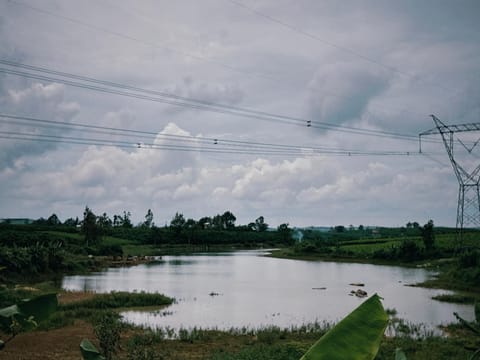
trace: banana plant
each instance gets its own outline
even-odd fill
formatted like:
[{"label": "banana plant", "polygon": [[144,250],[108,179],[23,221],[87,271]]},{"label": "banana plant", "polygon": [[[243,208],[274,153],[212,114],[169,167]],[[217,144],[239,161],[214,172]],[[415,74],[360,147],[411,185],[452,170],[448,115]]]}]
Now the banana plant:
[{"label": "banana plant", "polygon": [[380,297],[376,294],[368,299],[319,339],[304,355],[300,360],[321,360],[325,359],[332,360],[350,359],[355,360],[373,360],[377,353],[385,330],[388,322],[388,317],[380,301]]},{"label": "banana plant", "polygon": [[54,292],[50,294],[41,295],[30,299],[25,299],[16,304],[0,309],[0,329],[12,336],[5,342],[0,340],[0,349],[3,349],[6,343],[13,339],[20,331],[27,331],[36,327],[40,321],[46,320],[52,313],[56,311],[58,305],[57,296]]},{"label": "banana plant", "polygon": [[[373,360],[377,353],[385,330],[388,322],[388,317],[380,301],[380,297],[376,294],[364,302],[323,336],[304,354],[300,360],[341,360],[345,359],[360,360]],[[84,360],[103,360],[105,359],[95,347],[88,339],[84,339],[80,346],[81,352]],[[399,349],[396,349],[395,360],[406,360],[405,354]]]}]

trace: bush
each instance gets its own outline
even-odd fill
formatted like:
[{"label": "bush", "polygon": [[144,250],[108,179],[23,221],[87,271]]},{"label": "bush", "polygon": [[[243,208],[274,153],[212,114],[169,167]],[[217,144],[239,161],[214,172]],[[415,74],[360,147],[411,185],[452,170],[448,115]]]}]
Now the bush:
[{"label": "bush", "polygon": [[103,354],[107,360],[111,360],[113,356],[117,351],[119,345],[120,339],[120,334],[122,329],[122,325],[120,321],[120,317],[117,313],[111,312],[106,312],[101,314],[99,318],[95,320],[94,325],[94,332],[99,342],[99,344]]},{"label": "bush", "polygon": [[459,268],[468,268],[475,267],[480,265],[480,252],[477,250],[471,250],[461,254],[458,258],[458,264]]},{"label": "bush", "polygon": [[103,256],[123,257],[123,250],[121,246],[117,244],[113,244],[115,245],[103,245],[99,247],[97,254]]},{"label": "bush", "polygon": [[422,252],[420,248],[414,240],[410,240],[406,239],[408,240],[404,240],[398,248],[398,257],[405,261],[409,262],[411,261],[420,260],[422,257]]}]

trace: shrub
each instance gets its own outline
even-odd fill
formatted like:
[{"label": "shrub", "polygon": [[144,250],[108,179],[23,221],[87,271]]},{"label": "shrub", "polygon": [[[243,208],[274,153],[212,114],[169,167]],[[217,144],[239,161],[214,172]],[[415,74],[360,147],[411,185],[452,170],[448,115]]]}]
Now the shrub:
[{"label": "shrub", "polygon": [[420,260],[422,257],[422,251],[414,240],[410,240],[406,239],[408,240],[404,240],[398,248],[398,255],[402,260],[407,261],[411,261]]},{"label": "shrub", "polygon": [[94,327],[94,332],[97,338],[98,338],[99,344],[103,354],[107,360],[111,360],[113,356],[117,351],[119,345],[120,339],[120,335],[122,328],[120,320],[120,316],[116,313],[112,312],[106,312],[101,314],[99,318],[95,320]]},{"label": "shrub", "polygon": [[164,337],[151,332],[146,333],[141,335],[136,335],[132,337],[129,341],[127,345],[127,358],[130,360],[158,360],[163,359],[156,351],[152,346]]},{"label": "shrub", "polygon": [[480,252],[477,250],[471,250],[473,251],[468,251],[462,254],[458,257],[458,264],[459,268],[466,268],[475,267],[480,265]]}]

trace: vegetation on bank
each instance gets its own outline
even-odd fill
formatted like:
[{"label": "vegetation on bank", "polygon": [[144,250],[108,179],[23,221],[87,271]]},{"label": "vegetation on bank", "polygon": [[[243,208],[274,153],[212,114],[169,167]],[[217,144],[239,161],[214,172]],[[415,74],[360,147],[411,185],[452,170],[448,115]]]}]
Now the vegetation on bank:
[{"label": "vegetation on bank", "polygon": [[134,264],[135,256],[145,256],[266,247],[282,247],[273,256],[303,259],[319,259],[339,261],[355,261],[388,264],[414,265],[425,264],[439,271],[438,277],[422,285],[480,292],[480,231],[467,231],[460,242],[454,229],[435,227],[431,220],[422,226],[414,221],[401,228],[337,226],[327,229],[292,229],[285,223],[271,230],[262,215],[247,225],[237,225],[235,216],[229,211],[210,217],[203,217],[197,220],[187,219],[180,212],[174,215],[169,225],[157,227],[153,221],[153,213],[149,210],[145,216],[145,221],[135,226],[131,222],[129,212],[113,216],[113,220],[106,214],[96,215],[86,206],[82,219],[68,219],[62,223],[54,213],[47,219],[40,219],[28,225],[0,224],[0,281],[7,282],[48,279],[67,273],[82,273],[114,265]]},{"label": "vegetation on bank", "polygon": [[475,230],[466,231],[460,241],[456,229],[440,228],[434,228],[433,221],[429,222],[423,226],[418,225],[392,229],[381,228],[373,230],[357,229],[348,230],[335,228],[328,232],[312,231],[306,232],[301,242],[297,242],[294,246],[274,251],[272,256],[291,259],[365,262],[370,263],[428,267],[438,272],[436,278],[427,281],[419,286],[459,290],[480,294],[480,232]]},{"label": "vegetation on bank", "polygon": [[[413,222],[402,228],[358,228],[338,226],[327,230],[306,229],[302,231],[303,238],[294,240],[294,231],[285,224],[270,232],[262,216],[246,226],[236,226],[233,214],[229,212],[200,220],[184,219],[182,214],[176,213],[169,226],[158,228],[153,223],[153,214],[147,213],[145,222],[134,227],[129,220],[129,214],[117,215],[112,222],[106,215],[97,216],[87,207],[82,221],[66,221],[62,223],[54,217],[27,225],[0,224],[0,282],[8,284],[55,277],[64,273],[91,271],[118,263],[123,264],[135,255],[144,255],[216,250],[232,248],[283,247],[275,256],[305,259],[325,259],[339,261],[358,261],[433,267],[438,271],[438,278],[421,285],[469,290],[466,294],[440,296],[438,300],[471,303],[477,301],[480,290],[480,232],[470,231],[459,245],[454,229],[436,228],[431,221],[422,226]],[[250,359],[298,359],[327,328],[309,332],[290,329],[267,328],[258,330],[236,329],[228,332],[215,330],[183,329],[176,332],[171,329],[145,330],[123,324],[117,328],[118,310],[129,307],[168,305],[172,300],[159,294],[143,294],[113,293],[105,295],[94,295],[89,299],[59,305],[58,311],[46,321],[39,323],[37,329],[53,331],[87,321],[96,337],[95,346],[101,346],[103,337],[119,346],[118,358],[137,359],[184,359],[197,358],[217,360]],[[403,347],[409,359],[466,358],[478,344],[478,338],[455,326],[449,327],[449,338],[427,334],[419,337],[413,326],[398,322],[402,330],[382,342],[376,359],[392,359],[396,347]],[[33,290],[27,286],[17,287],[2,285],[0,289],[0,307],[14,304],[31,295]],[[116,329],[117,333],[111,334],[107,329]],[[41,294],[52,289],[40,289]]]},{"label": "vegetation on bank", "polygon": [[260,216],[248,225],[235,225],[236,217],[229,211],[210,217],[204,217],[198,220],[187,219],[180,213],[175,214],[169,225],[158,227],[153,223],[153,213],[149,210],[143,222],[134,227],[130,219],[131,213],[125,212],[121,215],[114,215],[113,220],[106,214],[95,215],[91,209],[86,207],[83,214],[83,219],[67,219],[62,223],[54,213],[47,219],[41,218],[29,224],[15,224],[7,220],[0,224],[0,282],[7,282],[47,279],[67,273],[81,273],[112,265],[121,265],[140,256],[186,253],[205,251],[229,250],[237,248],[254,248],[292,245],[291,229],[285,224],[280,225],[277,229],[269,230],[264,218]]},{"label": "vegetation on bank", "polygon": [[[376,344],[371,350],[369,345],[364,347],[369,359],[394,359],[396,349],[400,346],[409,359],[464,359],[472,355],[479,345],[478,336],[468,331],[469,327],[476,328],[478,324],[454,325],[448,329],[449,337],[437,336],[425,329],[391,317],[388,323],[387,335],[377,339],[377,334],[382,334],[387,318],[377,324],[376,316],[386,316],[377,299],[373,296],[332,329],[332,325],[328,323],[317,323],[287,328],[271,326],[254,329],[207,330],[195,328],[174,330],[169,328],[145,329],[128,325],[122,322],[118,314],[110,309],[118,307],[118,301],[111,301],[108,309],[91,309],[92,299],[82,300],[60,304],[57,312],[61,312],[75,304],[77,321],[89,323],[84,336],[90,336],[93,343],[107,359],[162,359],[177,360],[181,359],[230,360],[264,359],[299,360],[314,343],[314,350],[319,354],[328,354],[329,345],[323,346],[331,341],[335,342],[345,338],[345,332],[350,333],[348,343],[353,346],[346,353],[360,351],[354,344],[353,338],[360,336],[357,340],[363,344],[372,341]],[[29,345],[15,349],[16,342],[11,342],[0,353],[0,358],[28,354],[36,348]],[[68,323],[50,327],[50,331],[40,331],[38,337],[42,343],[51,343],[50,334],[56,339],[56,329],[70,328],[75,325]],[[80,341],[75,347],[71,347],[68,352],[59,352],[57,358],[76,358],[79,354]],[[373,323],[368,327],[372,332],[374,327],[379,327],[372,335],[362,330],[365,316]],[[137,297],[146,299],[143,294],[123,294],[122,296],[132,297],[126,300],[131,301]],[[100,295],[101,301],[114,298],[119,294]],[[80,312],[82,308],[86,311],[94,311],[94,315],[87,317]],[[29,338],[29,333],[17,335],[21,341],[22,336]],[[331,349],[336,353],[338,346],[332,344]],[[47,322],[43,321],[39,323],[41,330]],[[327,358],[345,358],[342,356],[333,357],[329,354]],[[27,341],[22,344],[35,344],[36,342]],[[35,291],[22,289],[13,291]],[[396,313],[389,310],[390,315]],[[328,339],[325,335],[329,331]]]}]

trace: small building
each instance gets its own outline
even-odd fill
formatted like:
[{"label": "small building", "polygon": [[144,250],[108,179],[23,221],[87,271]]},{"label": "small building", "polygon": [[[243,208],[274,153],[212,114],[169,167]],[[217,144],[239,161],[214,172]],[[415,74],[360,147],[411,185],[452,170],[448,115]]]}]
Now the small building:
[{"label": "small building", "polygon": [[0,219],[0,224],[20,225],[26,225],[31,224],[35,221],[33,219],[23,218],[2,218],[4,219]]}]

